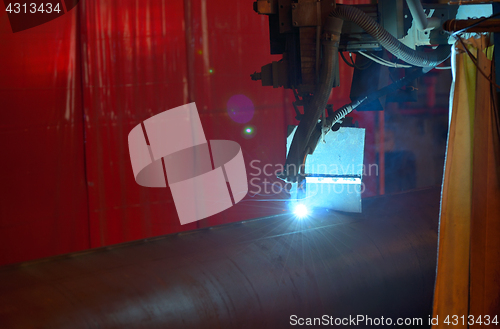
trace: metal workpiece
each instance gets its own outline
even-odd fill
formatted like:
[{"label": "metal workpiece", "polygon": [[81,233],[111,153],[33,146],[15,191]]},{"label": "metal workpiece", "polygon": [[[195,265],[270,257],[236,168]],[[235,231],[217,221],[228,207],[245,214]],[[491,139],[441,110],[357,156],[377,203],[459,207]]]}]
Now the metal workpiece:
[{"label": "metal workpiece", "polygon": [[[290,328],[290,317],[319,317],[325,315],[335,318],[361,315],[373,317],[422,317],[425,323],[431,311],[436,261],[437,233],[440,193],[439,189],[428,189],[364,200],[364,214],[347,214],[338,212],[318,211],[301,220],[287,214],[176,234],[25,263],[0,268],[0,323],[2,328],[210,328]],[[359,327],[370,327],[360,322]]]},{"label": "metal workpiece", "polygon": [[[362,179],[365,169],[363,164],[365,139],[365,129],[342,127],[337,131],[324,135],[324,142],[320,141],[315,148],[313,153],[307,156],[307,160],[303,167],[303,174],[305,181],[292,184],[290,191],[291,199],[295,202],[303,204],[310,208],[324,208],[349,212],[362,212],[361,195],[364,190]],[[289,148],[296,129],[287,137],[287,150]]]}]

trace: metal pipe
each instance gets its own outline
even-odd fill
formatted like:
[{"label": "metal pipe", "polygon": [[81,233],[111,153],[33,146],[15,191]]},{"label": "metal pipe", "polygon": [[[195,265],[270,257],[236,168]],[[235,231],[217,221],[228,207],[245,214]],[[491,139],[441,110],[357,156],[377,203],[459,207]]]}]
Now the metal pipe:
[{"label": "metal pipe", "polygon": [[483,18],[481,19],[476,19],[458,20],[454,19],[448,20],[443,23],[443,30],[451,32],[455,32],[464,30],[464,32],[500,32],[500,19],[492,19],[486,20]]},{"label": "metal pipe", "polygon": [[[425,325],[431,312],[436,261],[437,235],[440,193],[439,189],[428,189],[364,200],[364,214],[350,214],[317,210],[309,217],[300,221],[288,214],[166,236],[9,266],[0,267],[0,323],[2,328],[72,328],[289,328],[294,314],[299,318],[326,316],[330,319],[361,316],[390,318],[394,322],[400,317],[422,318]],[[371,327],[363,322],[360,327]]]},{"label": "metal pipe", "polygon": [[439,26],[440,20],[436,18],[428,18],[424,11],[420,0],[406,0],[409,9],[413,19],[416,25],[417,29],[422,31],[428,28],[435,28]]}]

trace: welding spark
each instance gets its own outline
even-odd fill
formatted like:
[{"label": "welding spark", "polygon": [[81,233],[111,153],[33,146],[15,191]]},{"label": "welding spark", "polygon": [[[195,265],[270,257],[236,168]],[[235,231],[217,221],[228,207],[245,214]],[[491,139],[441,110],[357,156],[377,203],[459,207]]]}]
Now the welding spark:
[{"label": "welding spark", "polygon": [[296,205],[293,211],[293,212],[298,219],[302,219],[306,217],[308,214],[308,208],[303,204],[300,204]]}]

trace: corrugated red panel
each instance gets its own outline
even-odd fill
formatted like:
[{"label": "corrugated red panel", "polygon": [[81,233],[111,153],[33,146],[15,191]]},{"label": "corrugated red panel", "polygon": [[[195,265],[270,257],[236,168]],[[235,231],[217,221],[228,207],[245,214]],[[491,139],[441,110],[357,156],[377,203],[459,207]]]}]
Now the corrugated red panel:
[{"label": "corrugated red panel", "polygon": [[0,13],[0,131],[1,168],[0,200],[0,264],[15,262],[84,249],[89,247],[87,200],[84,165],[80,63],[77,48],[77,12],[73,11],[43,25],[17,33],[12,33],[2,2]]},{"label": "corrugated red panel", "polygon": [[[86,1],[82,3],[82,32],[84,84],[84,103],[86,119],[87,155],[91,233],[93,247],[243,219],[257,216],[244,203],[240,211],[239,206],[200,222],[180,226],[169,189],[143,188],[135,183],[128,156],[127,133],[140,122],[155,114],[195,100],[208,138],[235,140],[241,144],[247,164],[254,159],[275,164],[283,162],[284,150],[277,152],[283,144],[284,131],[283,91],[270,88],[262,88],[259,83],[250,80],[250,74],[272,59],[269,54],[267,18],[252,12],[252,1],[221,3],[216,1],[186,2],[186,14],[184,1],[155,1],[122,1],[118,4],[98,1]],[[227,112],[227,101],[235,94],[243,94],[253,102],[256,112],[249,123],[257,129],[253,138],[245,139],[241,133],[245,125],[231,120]],[[190,15],[189,22],[185,23],[184,14]]]},{"label": "corrugated red panel", "polygon": [[85,113],[86,145],[91,237],[92,247],[117,243],[180,230],[170,192],[166,189],[141,188],[135,181],[132,173],[128,150],[128,133],[135,126],[152,115],[183,104],[187,102],[186,50],[183,27],[183,1],[140,1],[130,0],[126,1],[84,1],[78,6],[82,9],[81,24],[83,75],[83,101]]}]

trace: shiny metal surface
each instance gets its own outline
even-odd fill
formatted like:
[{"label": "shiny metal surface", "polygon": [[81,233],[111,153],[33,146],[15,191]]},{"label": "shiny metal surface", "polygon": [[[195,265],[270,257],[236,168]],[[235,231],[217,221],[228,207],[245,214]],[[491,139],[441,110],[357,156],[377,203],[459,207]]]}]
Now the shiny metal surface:
[{"label": "shiny metal surface", "polygon": [[428,189],[364,200],[364,214],[347,214],[336,212],[316,212],[309,218],[298,220],[287,214],[176,234],[0,268],[0,327],[5,328],[275,328],[289,327],[290,316],[311,317],[325,314],[337,317],[362,315],[392,317],[421,317],[426,321],[431,311],[436,259],[437,228],[440,196],[439,189]]},{"label": "shiny metal surface", "polygon": [[[313,153],[308,155],[304,167],[304,175],[313,177],[305,177],[305,197],[299,201],[310,207],[318,207],[347,212],[362,212],[361,194],[366,189],[362,182],[363,175],[365,170],[363,162],[365,139],[365,129],[359,128],[342,127],[336,131],[332,131],[325,135],[325,143],[320,140]],[[292,183],[291,199],[296,199],[301,195],[297,188],[298,183]],[[287,150],[289,149],[297,128],[287,137]],[[366,168],[366,176],[369,168]]]}]

